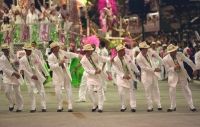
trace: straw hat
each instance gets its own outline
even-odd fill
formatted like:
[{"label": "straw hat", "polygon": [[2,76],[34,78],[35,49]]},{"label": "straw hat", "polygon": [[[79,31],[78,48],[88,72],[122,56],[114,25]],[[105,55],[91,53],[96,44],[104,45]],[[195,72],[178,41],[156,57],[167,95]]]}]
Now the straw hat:
[{"label": "straw hat", "polygon": [[125,47],[123,44],[119,44],[116,48],[117,51],[119,51],[126,48]]},{"label": "straw hat", "polygon": [[139,48],[143,49],[147,49],[151,47],[144,41],[144,42],[139,43]]},{"label": "straw hat", "polygon": [[50,46],[51,50],[53,48],[61,46],[58,44],[60,43],[55,42],[51,43]]},{"label": "straw hat", "polygon": [[93,51],[94,49],[91,44],[87,44],[83,46],[83,51]]},{"label": "straw hat", "polygon": [[167,51],[168,53],[176,51],[178,48],[179,47],[172,44],[171,44],[167,47]]},{"label": "straw hat", "polygon": [[161,45],[161,41],[158,40],[156,43]]},{"label": "straw hat", "polygon": [[156,45],[156,42],[153,41],[151,44],[152,45]]},{"label": "straw hat", "polygon": [[27,43],[28,44],[24,44],[23,49],[26,50],[32,50],[33,48],[31,44]]},{"label": "straw hat", "polygon": [[167,47],[167,44],[163,44],[162,47]]},{"label": "straw hat", "polygon": [[9,48],[8,44],[2,44],[1,47],[1,49],[9,49]]}]

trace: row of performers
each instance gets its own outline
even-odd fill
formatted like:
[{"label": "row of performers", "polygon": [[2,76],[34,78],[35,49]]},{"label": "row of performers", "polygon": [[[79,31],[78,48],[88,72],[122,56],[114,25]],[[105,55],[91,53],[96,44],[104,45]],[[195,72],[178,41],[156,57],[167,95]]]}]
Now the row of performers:
[{"label": "row of performers", "polygon": [[[170,107],[167,111],[169,112],[176,111],[176,88],[177,84],[181,85],[186,100],[191,111],[197,111],[193,104],[192,95],[191,91],[188,85],[189,76],[184,68],[183,63],[184,62],[191,66],[195,75],[197,68],[197,66],[183,54],[177,51],[178,47],[172,44],[167,46],[167,54],[163,59],[159,57],[159,55],[154,52],[146,42],[139,43],[140,53],[135,57],[131,57],[130,53],[126,53],[126,47],[122,44],[118,44],[115,49],[116,49],[117,53],[115,57],[104,56],[103,50],[107,48],[102,48],[102,52],[98,52],[96,46],[86,41],[86,43],[82,46],[83,54],[79,54],[63,50],[59,43],[54,42],[50,44],[50,52],[48,55],[47,59],[50,69],[53,73],[52,78],[52,85],[54,86],[57,99],[57,112],[63,112],[63,105],[62,88],[63,86],[67,95],[68,111],[73,112],[72,99],[72,94],[71,81],[72,77],[69,71],[69,64],[72,58],[76,58],[80,59],[80,64],[84,70],[82,81],[85,81],[87,92],[92,102],[92,106],[91,111],[103,112],[103,107],[105,96],[103,87],[105,83],[105,79],[112,80],[117,86],[120,97],[121,107],[120,111],[123,112],[127,109],[126,101],[128,96],[130,103],[131,111],[136,112],[136,90],[133,86],[134,81],[141,75],[141,82],[144,87],[144,91],[147,103],[147,112],[153,112],[153,103],[156,102],[158,111],[162,110],[162,107],[160,99],[160,92],[158,84],[158,78],[161,71],[161,66],[164,66],[167,73],[168,78],[170,101],[171,102]],[[30,112],[36,112],[36,100],[34,92],[34,88],[38,90],[41,100],[42,113],[47,111],[46,106],[45,91],[44,86],[45,76],[49,75],[45,69],[43,60],[40,51],[29,44],[25,44],[23,48],[26,54],[19,58],[9,55],[9,47],[6,43],[1,46],[3,53],[0,58],[1,69],[3,73],[3,82],[5,89],[5,94],[9,101],[9,110],[12,112],[16,103],[17,112],[21,112],[23,109],[23,101],[20,89],[20,84],[24,81],[26,82],[30,96],[31,107]],[[12,93],[14,89],[15,97]]]}]

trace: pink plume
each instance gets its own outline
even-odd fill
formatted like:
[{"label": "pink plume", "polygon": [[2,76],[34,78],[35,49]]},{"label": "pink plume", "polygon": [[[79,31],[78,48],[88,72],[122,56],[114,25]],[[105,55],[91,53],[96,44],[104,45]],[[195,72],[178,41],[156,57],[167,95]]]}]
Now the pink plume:
[{"label": "pink plume", "polygon": [[84,45],[87,44],[95,44],[97,48],[98,47],[99,47],[100,42],[99,38],[94,35],[90,36],[85,38],[82,39],[84,40],[82,40]]},{"label": "pink plume", "polygon": [[[114,15],[116,15],[118,11],[117,10],[117,5],[116,0],[108,0],[109,4],[110,6],[111,4],[112,11]],[[107,7],[107,3],[106,0],[99,0],[98,3],[98,8],[99,14],[100,12],[103,8]]]}]

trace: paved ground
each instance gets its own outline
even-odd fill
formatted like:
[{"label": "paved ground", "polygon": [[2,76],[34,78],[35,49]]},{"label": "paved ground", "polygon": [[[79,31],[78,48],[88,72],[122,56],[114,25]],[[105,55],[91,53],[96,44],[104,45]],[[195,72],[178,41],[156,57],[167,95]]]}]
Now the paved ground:
[{"label": "paved ground", "polygon": [[[163,108],[164,110],[160,112],[156,110],[150,113],[146,112],[146,104],[143,90],[140,85],[137,92],[137,112],[135,113],[130,112],[130,109],[123,113],[120,112],[120,107],[118,94],[115,86],[109,86],[106,95],[107,99],[104,105],[104,112],[102,113],[95,112],[95,113],[90,112],[91,106],[89,102],[83,103],[74,103],[74,113],[67,113],[65,105],[65,111],[61,113],[56,113],[56,101],[55,94],[53,88],[46,88],[47,100],[48,112],[44,113],[40,112],[39,102],[38,105],[38,111],[35,113],[29,113],[29,100],[26,87],[24,86],[22,87],[22,91],[25,103],[25,107],[24,111],[20,113],[12,112],[8,112],[8,103],[5,96],[1,91],[0,96],[0,127],[132,127],[130,126],[139,127],[170,127],[174,126],[179,127],[200,127],[200,81],[195,81],[190,84],[192,90],[194,102],[199,112],[190,112],[182,95],[180,88],[177,89],[177,112],[167,113],[166,111],[169,106],[168,90],[166,82],[161,81],[160,84],[161,95]],[[78,92],[78,88],[73,89],[74,100],[77,100]],[[65,100],[64,105],[68,104]]]}]

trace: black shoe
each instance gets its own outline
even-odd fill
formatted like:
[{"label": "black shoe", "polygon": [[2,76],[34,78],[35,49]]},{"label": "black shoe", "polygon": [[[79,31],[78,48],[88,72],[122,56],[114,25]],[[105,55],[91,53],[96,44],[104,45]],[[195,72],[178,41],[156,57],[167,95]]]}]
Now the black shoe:
[{"label": "black shoe", "polygon": [[32,113],[36,112],[36,108],[35,110],[30,110],[30,113]]},{"label": "black shoe", "polygon": [[172,109],[167,109],[167,112],[171,112],[176,111],[176,108]]},{"label": "black shoe", "polygon": [[98,112],[101,113],[104,111],[100,109],[99,108]]},{"label": "black shoe", "polygon": [[98,106],[97,106],[91,110],[93,111],[91,112],[95,112],[98,108]]},{"label": "black shoe", "polygon": [[147,112],[153,112],[153,108],[151,109],[147,109]]},{"label": "black shoe", "polygon": [[16,112],[22,112],[22,110],[17,109]]},{"label": "black shoe", "polygon": [[47,112],[47,110],[46,109],[42,109],[42,112]]},{"label": "black shoe", "polygon": [[158,108],[158,111],[162,111],[162,108]]},{"label": "black shoe", "polygon": [[120,110],[121,112],[125,112],[127,108],[122,109]]},{"label": "black shoe", "polygon": [[73,110],[72,109],[68,109],[68,112],[73,112]]},{"label": "black shoe", "polygon": [[195,108],[192,109],[190,109],[190,111],[195,112],[198,110]]},{"label": "black shoe", "polygon": [[13,107],[9,107],[9,111],[12,112],[14,109],[14,105]]},{"label": "black shoe", "polygon": [[63,107],[62,109],[57,109],[57,112],[62,112],[63,111]]},{"label": "black shoe", "polygon": [[131,112],[136,112],[136,109],[131,109]]}]

